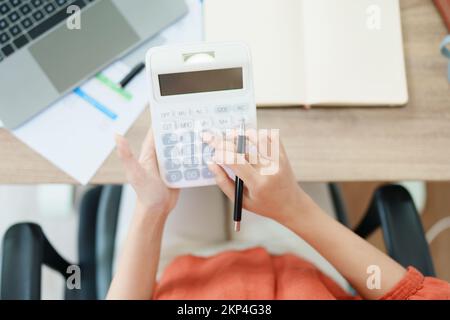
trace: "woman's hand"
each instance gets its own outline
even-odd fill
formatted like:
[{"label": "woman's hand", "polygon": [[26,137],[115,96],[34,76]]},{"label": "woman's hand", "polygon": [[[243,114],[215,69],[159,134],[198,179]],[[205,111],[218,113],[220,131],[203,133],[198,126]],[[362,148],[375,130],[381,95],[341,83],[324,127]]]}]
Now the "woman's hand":
[{"label": "woman's hand", "polygon": [[165,222],[168,214],[176,204],[179,193],[179,189],[171,189],[166,186],[160,177],[157,162],[153,136],[150,129],[143,143],[139,159],[135,158],[126,139],[121,136],[116,135],[117,152],[124,166],[126,176],[136,192],[138,198],[135,212],[119,261],[118,266],[108,293],[107,299],[148,299],[152,298],[156,282],[156,275],[159,262],[162,236]]},{"label": "woman's hand", "polygon": [[158,168],[153,135],[150,128],[143,142],[139,159],[134,156],[126,139],[120,135],[116,135],[117,153],[123,164],[127,179],[131,184],[135,191],[138,197],[137,208],[141,209],[148,213],[160,215],[166,215],[175,207],[179,193],[179,189],[172,189],[167,187],[160,177]]},{"label": "woman's hand", "polygon": [[[209,143],[215,150],[213,161],[208,163],[209,169],[215,176],[216,182],[223,192],[234,202],[235,183],[227,174],[223,166],[229,167],[234,173],[244,181],[245,188],[244,192],[243,207],[250,211],[273,219],[283,224],[287,223],[294,216],[298,217],[304,204],[305,200],[309,198],[299,186],[292,170],[284,148],[279,139],[278,134],[271,137],[267,134],[256,134],[256,131],[248,130],[246,134],[249,140],[250,157],[248,154],[243,160],[242,155],[236,154],[236,147],[234,142],[236,133],[224,141],[218,136],[204,135],[205,142]],[[256,156],[251,157],[252,149]],[[271,152],[261,152],[269,149]],[[276,169],[270,171],[268,168]]]},{"label": "woman's hand", "polygon": [[[210,169],[216,176],[216,181],[219,186],[230,199],[234,200],[234,183],[221,166],[225,165],[244,181],[245,187],[243,205],[248,210],[274,219],[290,229],[313,247],[338,270],[357,291],[363,297],[369,299],[377,299],[389,292],[404,276],[406,272],[403,267],[328,215],[308,197],[298,185],[288,160],[283,146],[279,143],[279,153],[274,152],[269,156],[259,154],[260,160],[255,164],[247,158],[230,164],[230,159],[238,159],[235,145],[232,140],[225,143],[222,139],[205,139],[215,148],[214,163],[209,164]],[[382,273],[380,290],[372,290],[366,284],[368,266],[378,265]],[[247,133],[253,144],[258,146],[258,150],[264,150],[265,145],[272,146],[272,150],[276,151],[277,147],[273,148],[273,144],[279,142],[278,136],[271,139],[266,136],[259,137],[257,143],[253,136]],[[279,170],[270,175],[260,175],[265,164],[276,167],[277,161]]]}]

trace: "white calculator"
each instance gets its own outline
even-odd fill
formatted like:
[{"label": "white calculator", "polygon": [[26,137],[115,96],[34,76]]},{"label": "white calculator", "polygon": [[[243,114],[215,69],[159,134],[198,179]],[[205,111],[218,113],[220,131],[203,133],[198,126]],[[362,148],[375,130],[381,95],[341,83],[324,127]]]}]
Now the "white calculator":
[{"label": "white calculator", "polygon": [[209,131],[217,133],[236,128],[244,121],[246,128],[256,129],[256,108],[254,96],[251,59],[249,49],[244,43],[204,43],[192,45],[175,45],[156,47],[149,50],[146,56],[146,67],[150,89],[150,108],[157,155],[161,177],[169,187],[180,188],[202,186],[215,184],[214,177],[208,168],[206,163],[215,151],[201,140],[202,132]]}]

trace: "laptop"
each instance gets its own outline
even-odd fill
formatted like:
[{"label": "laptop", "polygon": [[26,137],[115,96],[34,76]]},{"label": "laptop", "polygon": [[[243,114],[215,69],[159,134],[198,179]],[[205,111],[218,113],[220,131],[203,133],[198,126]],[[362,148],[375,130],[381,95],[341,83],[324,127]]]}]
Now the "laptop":
[{"label": "laptop", "polygon": [[184,0],[134,0],[130,1],[118,0],[0,0],[0,119],[6,128],[11,129],[16,128],[44,109],[64,94],[72,90],[84,80],[97,72],[119,57],[127,53],[184,15],[188,10]]}]

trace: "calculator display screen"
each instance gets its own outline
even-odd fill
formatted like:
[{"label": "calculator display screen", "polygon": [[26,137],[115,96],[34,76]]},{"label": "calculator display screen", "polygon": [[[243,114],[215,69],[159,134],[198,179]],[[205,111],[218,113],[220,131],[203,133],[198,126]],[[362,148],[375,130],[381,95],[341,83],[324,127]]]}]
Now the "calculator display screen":
[{"label": "calculator display screen", "polygon": [[158,76],[161,96],[165,96],[185,94],[208,92],[215,91],[234,90],[243,88],[243,83],[242,68],[228,68],[224,69],[219,69],[176,73],[160,74]]}]

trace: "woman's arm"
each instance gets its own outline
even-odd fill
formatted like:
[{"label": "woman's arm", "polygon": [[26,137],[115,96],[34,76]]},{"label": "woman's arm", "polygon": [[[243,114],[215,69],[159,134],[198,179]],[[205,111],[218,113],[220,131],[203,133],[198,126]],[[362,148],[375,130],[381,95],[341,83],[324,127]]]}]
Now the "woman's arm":
[{"label": "woman's arm", "polygon": [[[234,200],[234,183],[228,176],[219,163],[230,168],[244,181],[245,187],[243,206],[251,211],[273,219],[290,229],[310,244],[340,272],[358,292],[363,298],[374,299],[381,297],[397,284],[405,274],[406,270],[396,262],[326,214],[298,185],[283,147],[275,137],[261,136],[257,141],[255,133],[247,132],[253,143],[260,150],[272,150],[271,155],[260,155],[260,161],[251,164],[246,161],[236,161],[241,156],[234,153],[235,147],[232,140],[225,143],[219,139],[205,138],[216,150],[214,160],[209,166],[210,170],[215,174],[218,185],[230,199]],[[379,267],[381,271],[381,289],[371,289],[366,285],[368,276],[367,269],[371,264]],[[271,175],[261,175],[262,169],[269,166],[278,167],[278,171]],[[229,161],[224,164],[224,160],[235,159],[234,163]]]},{"label": "woman's arm", "polygon": [[161,241],[165,219],[165,215],[154,215],[144,209],[137,207],[120,257],[117,271],[115,274],[106,299],[151,299],[153,293],[160,254]]},{"label": "woman's arm", "polygon": [[[288,217],[291,217],[282,223],[294,232],[316,249],[320,254],[328,260],[357,291],[361,296],[367,299],[377,299],[383,296],[387,293],[403,278],[406,273],[405,269],[395,261],[328,215],[312,201],[309,197],[306,196],[301,207],[292,207]],[[380,289],[375,289],[367,286],[367,280],[369,276],[367,272],[369,266],[372,265],[379,267],[381,278]]]},{"label": "woman's arm", "polygon": [[159,176],[152,133],[150,131],[143,144],[139,161],[134,157],[125,139],[119,135],[116,139],[118,155],[124,166],[127,178],[136,192],[138,199],[132,222],[120,258],[119,263],[107,296],[108,299],[151,299],[156,280],[156,276],[159,260],[162,235],[165,222],[168,215],[175,205],[180,191],[167,188]]}]

